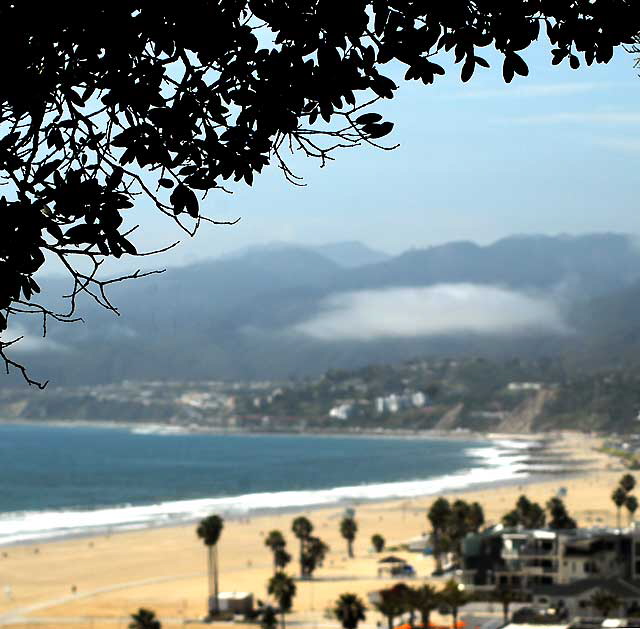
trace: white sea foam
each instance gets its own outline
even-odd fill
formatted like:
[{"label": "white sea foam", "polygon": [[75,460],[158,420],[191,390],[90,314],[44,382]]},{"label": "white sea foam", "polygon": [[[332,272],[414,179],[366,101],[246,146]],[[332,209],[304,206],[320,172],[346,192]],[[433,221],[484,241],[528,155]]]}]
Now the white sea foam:
[{"label": "white sea foam", "polygon": [[446,491],[462,489],[476,485],[504,482],[517,477],[522,478],[526,476],[528,454],[521,452],[522,443],[504,440],[487,447],[466,449],[466,454],[479,460],[477,466],[448,475],[428,479],[365,485],[337,487],[329,489],[254,493],[230,497],[218,497],[166,502],[143,506],[122,506],[90,510],[45,511],[16,512],[0,514],[0,546],[4,545],[78,535],[97,534],[190,522],[215,512],[230,517],[246,516],[257,512],[301,508],[311,508],[357,502],[433,495]]}]

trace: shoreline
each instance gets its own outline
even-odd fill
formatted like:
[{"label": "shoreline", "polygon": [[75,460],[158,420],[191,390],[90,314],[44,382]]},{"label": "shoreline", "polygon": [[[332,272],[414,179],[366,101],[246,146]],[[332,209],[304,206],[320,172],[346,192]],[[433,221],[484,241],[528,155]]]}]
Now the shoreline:
[{"label": "shoreline", "polygon": [[[537,443],[553,438],[563,431],[555,431],[540,433],[506,433],[480,432],[463,429],[449,430],[421,430],[382,428],[363,429],[357,428],[346,430],[329,429],[303,430],[274,430],[268,431],[217,427],[193,424],[185,426],[161,421],[153,422],[137,422],[113,420],[18,419],[0,418],[0,426],[7,425],[71,428],[89,428],[125,430],[142,434],[156,434],[164,436],[216,435],[233,436],[298,436],[388,438],[418,438],[424,439],[497,441],[502,440],[524,441]],[[146,433],[145,430],[159,431]]]},{"label": "shoreline", "polygon": [[[205,615],[208,594],[206,552],[192,521],[101,535],[95,533],[62,539],[13,544],[0,549],[0,579],[11,588],[11,596],[0,599],[0,626],[33,624],[45,629],[56,629],[68,625],[80,629],[116,629],[128,623],[128,614],[142,606],[155,611],[166,628],[198,622]],[[324,614],[343,592],[352,592],[365,599],[370,592],[394,584],[394,579],[378,576],[377,564],[381,556],[371,550],[370,536],[380,533],[387,542],[388,552],[406,559],[416,570],[417,579],[441,588],[442,582],[431,577],[435,565],[432,556],[408,552],[404,545],[431,531],[426,514],[436,495],[353,504],[359,529],[354,545],[355,558],[349,558],[339,527],[345,505],[294,508],[280,513],[271,512],[238,518],[225,518],[219,549],[221,591],[251,592],[256,599],[271,601],[265,587],[273,572],[273,556],[264,541],[270,530],[281,530],[285,537],[288,551],[294,558],[286,573],[297,576],[298,541],[290,529],[295,516],[304,514],[312,521],[314,532],[331,548],[324,563],[311,580],[296,580],[297,591],[290,617],[293,626],[320,627],[326,622]],[[572,517],[583,527],[615,526],[616,514],[610,495],[624,471],[615,460],[594,450],[597,439],[566,433],[550,444],[569,463],[564,472],[511,478],[485,485],[445,490],[437,494],[452,500],[477,501],[482,505],[487,525],[498,523],[514,506],[521,493],[543,506],[551,497],[561,495]],[[370,608],[364,629],[374,629],[381,616]],[[571,467],[573,459],[589,459],[590,464]]]},{"label": "shoreline", "polygon": [[[314,512],[330,509],[376,505],[394,502],[430,499],[437,495],[448,494],[457,495],[472,492],[489,492],[516,486],[529,486],[553,480],[570,479],[588,474],[593,459],[569,457],[548,442],[540,438],[534,442],[527,440],[527,446],[511,448],[507,445],[498,457],[506,462],[502,466],[471,467],[449,474],[408,481],[393,481],[320,489],[261,492],[230,496],[195,498],[134,505],[128,504],[102,506],[92,509],[47,509],[0,514],[0,533],[14,515],[14,531],[8,528],[0,547],[6,548],[112,535],[136,531],[140,532],[191,525],[207,513],[216,511],[231,521],[241,521],[252,518],[273,517],[302,512]],[[49,529],[34,529],[32,536],[25,539],[14,539],[19,533],[20,516],[28,517],[34,520],[49,517],[58,522]],[[508,477],[474,481],[472,473],[481,471],[491,474],[508,473]],[[268,500],[291,499],[292,503],[266,507]],[[497,444],[506,441],[502,435],[494,435],[493,439],[484,440]],[[100,522],[99,517],[114,517],[115,511],[117,519]],[[68,524],[76,518],[81,522],[84,517],[86,524]]]}]

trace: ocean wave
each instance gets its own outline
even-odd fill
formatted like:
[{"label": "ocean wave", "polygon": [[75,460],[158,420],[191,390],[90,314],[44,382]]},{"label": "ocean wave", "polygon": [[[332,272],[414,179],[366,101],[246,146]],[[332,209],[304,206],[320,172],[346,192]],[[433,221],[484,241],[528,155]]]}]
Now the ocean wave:
[{"label": "ocean wave", "polygon": [[140,506],[128,505],[90,510],[39,511],[17,512],[0,514],[0,546],[58,538],[92,534],[107,534],[114,532],[188,523],[215,512],[228,517],[245,517],[253,514],[292,509],[316,508],[350,503],[420,497],[487,484],[492,484],[526,476],[528,456],[522,452],[522,447],[513,447],[507,440],[486,447],[465,449],[465,454],[475,459],[474,466],[453,474],[428,479],[337,487],[326,489],[253,493],[230,497],[217,497],[164,502]]}]

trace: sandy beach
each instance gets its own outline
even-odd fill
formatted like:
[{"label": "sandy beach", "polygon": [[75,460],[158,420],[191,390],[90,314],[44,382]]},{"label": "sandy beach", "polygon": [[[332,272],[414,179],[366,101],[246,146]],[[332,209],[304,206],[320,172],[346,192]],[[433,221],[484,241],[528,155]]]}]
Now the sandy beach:
[{"label": "sandy beach", "polygon": [[[81,538],[38,544],[0,548],[0,626],[55,628],[64,627],[105,629],[127,627],[129,615],[142,606],[155,610],[165,627],[178,626],[202,618],[206,611],[207,585],[205,548],[196,535],[194,524],[87,538]],[[354,545],[355,559],[348,559],[346,545],[338,530],[343,507],[305,512],[318,534],[331,548],[324,566],[317,570],[312,581],[299,581],[290,620],[293,625],[315,627],[338,626],[324,614],[341,593],[354,592],[365,598],[367,593],[395,582],[376,577],[378,556],[370,549],[370,536],[379,532],[391,547],[429,530],[426,514],[434,496],[401,501],[354,505],[359,529]],[[583,435],[559,434],[554,447],[567,460],[589,460],[579,475],[548,474],[532,483],[450,493],[446,496],[481,502],[488,522],[497,522],[522,493],[543,504],[563,486],[567,491],[565,500],[570,512],[582,526],[615,524],[615,513],[610,495],[623,470],[617,461],[594,451],[599,441]],[[221,591],[252,591],[257,599],[267,599],[266,584],[273,571],[271,553],[264,545],[264,537],[272,528],[283,531],[294,559],[286,572],[297,575],[297,541],[291,532],[292,513],[227,521],[219,544]],[[421,581],[433,571],[433,559],[421,555],[393,551],[411,561]],[[370,610],[365,626],[375,627],[380,616]]]}]

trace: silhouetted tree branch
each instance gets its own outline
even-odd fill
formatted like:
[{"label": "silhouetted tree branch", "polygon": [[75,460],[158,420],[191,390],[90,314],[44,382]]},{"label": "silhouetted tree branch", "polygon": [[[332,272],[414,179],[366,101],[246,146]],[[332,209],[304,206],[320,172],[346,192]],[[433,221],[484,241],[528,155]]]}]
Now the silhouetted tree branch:
[{"label": "silhouetted tree branch", "polygon": [[[405,67],[405,79],[431,84],[445,70],[434,58],[450,52],[461,67],[461,80],[468,81],[478,66],[489,67],[478,49],[490,46],[501,54],[504,81],[529,72],[520,53],[544,32],[552,47],[552,63],[568,62],[570,66],[609,62],[617,45],[632,45],[640,27],[640,6],[632,0],[474,0],[418,2],[409,0],[194,0],[184,3],[134,0],[50,3],[0,1],[0,51],[4,72],[0,93],[0,184],[5,187],[0,203],[4,229],[0,242],[0,334],[6,333],[10,317],[31,312],[46,317],[72,322],[78,298],[82,293],[117,313],[105,290],[113,282],[145,276],[141,273],[106,281],[97,278],[104,258],[140,255],[123,220],[143,200],[171,218],[187,235],[194,235],[201,223],[233,224],[204,215],[200,201],[211,190],[226,191],[223,181],[253,183],[254,176],[274,161],[291,183],[302,184],[288,162],[293,153],[318,160],[322,167],[338,150],[379,143],[394,127],[368,108],[378,100],[392,98],[398,85],[381,71],[384,64]],[[67,313],[56,313],[32,301],[41,290],[34,277],[45,261],[45,253],[58,261],[74,279]],[[34,384],[23,368],[5,354],[14,342],[0,340],[0,357]]]}]

